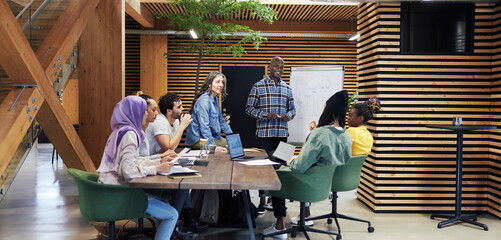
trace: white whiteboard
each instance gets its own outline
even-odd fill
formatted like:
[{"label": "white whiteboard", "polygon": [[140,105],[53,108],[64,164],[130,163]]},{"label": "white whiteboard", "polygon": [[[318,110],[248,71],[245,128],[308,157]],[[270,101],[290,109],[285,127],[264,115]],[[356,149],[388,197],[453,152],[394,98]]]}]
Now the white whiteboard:
[{"label": "white whiteboard", "polygon": [[289,135],[288,142],[297,145],[302,145],[310,132],[308,127],[310,122],[314,120],[318,123],[318,120],[323,110],[324,105],[330,96],[339,91],[343,90],[344,78],[344,66],[323,66],[321,67],[292,67],[291,72],[290,85],[292,89],[296,111],[296,115],[294,119],[288,123],[288,127]]}]

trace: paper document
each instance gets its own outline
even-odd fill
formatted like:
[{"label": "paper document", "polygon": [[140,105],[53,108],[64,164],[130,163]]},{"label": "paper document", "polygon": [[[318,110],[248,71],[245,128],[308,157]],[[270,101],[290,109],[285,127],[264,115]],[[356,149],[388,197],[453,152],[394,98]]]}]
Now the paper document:
[{"label": "paper document", "polygon": [[158,173],[161,175],[168,175],[166,176],[173,175],[181,175],[190,174],[194,174],[198,172],[199,171],[188,168],[179,166],[172,166],[169,172],[167,173]]},{"label": "paper document", "polygon": [[239,163],[250,166],[258,166],[267,165],[271,165],[280,164],[275,162],[274,162],[268,159],[261,159],[263,160],[259,160],[245,161],[239,162]]},{"label": "paper document", "polygon": [[188,152],[183,155],[182,157],[196,157],[200,155],[200,150],[192,150]]},{"label": "paper document", "polygon": [[273,157],[287,162],[291,160],[294,154],[296,146],[295,148],[295,146],[281,141],[276,149],[273,154]]}]

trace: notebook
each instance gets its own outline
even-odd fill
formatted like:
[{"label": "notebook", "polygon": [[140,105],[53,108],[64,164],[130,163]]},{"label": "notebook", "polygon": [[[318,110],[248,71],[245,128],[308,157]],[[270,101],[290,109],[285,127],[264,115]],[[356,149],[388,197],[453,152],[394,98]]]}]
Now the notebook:
[{"label": "notebook", "polygon": [[256,160],[260,159],[261,160],[265,158],[263,157],[257,157],[245,156],[244,151],[239,133],[236,133],[227,135],[226,136],[228,147],[228,149],[230,156],[231,159],[237,161]]},{"label": "notebook", "polygon": [[276,149],[273,154],[273,158],[274,157],[283,161],[289,162],[292,159],[295,152],[295,146],[281,141]]}]

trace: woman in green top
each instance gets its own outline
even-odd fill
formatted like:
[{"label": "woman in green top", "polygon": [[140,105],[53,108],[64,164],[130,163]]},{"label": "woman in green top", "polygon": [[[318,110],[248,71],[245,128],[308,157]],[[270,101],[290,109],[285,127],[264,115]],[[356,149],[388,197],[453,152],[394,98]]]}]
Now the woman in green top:
[{"label": "woman in green top", "polygon": [[[318,126],[310,133],[305,142],[298,157],[290,161],[288,166],[293,171],[303,173],[313,166],[325,166],[336,165],[334,166],[344,165],[346,160],[351,158],[352,141],[350,136],[344,128],[348,101],[348,93],[344,90],[336,93],[327,100],[326,105],[320,117]],[[272,200],[274,215],[277,218],[276,225],[262,231],[265,235],[286,229],[284,221],[286,214],[285,199],[273,196]],[[287,239],[287,233],[274,236],[276,238]]]}]

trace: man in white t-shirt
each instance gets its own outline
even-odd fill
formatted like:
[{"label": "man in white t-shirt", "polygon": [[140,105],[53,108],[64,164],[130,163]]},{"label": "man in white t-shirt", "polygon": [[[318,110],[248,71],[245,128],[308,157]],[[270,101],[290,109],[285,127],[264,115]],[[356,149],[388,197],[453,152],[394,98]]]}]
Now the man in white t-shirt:
[{"label": "man in white t-shirt", "polygon": [[[175,93],[167,93],[159,99],[158,106],[160,110],[161,114],[157,115],[154,122],[150,123],[146,129],[146,133],[150,146],[150,154],[154,154],[168,150],[175,150],[179,144],[184,131],[192,121],[191,114],[183,114],[182,102],[180,96]],[[178,211],[182,224],[177,226],[187,231],[196,232],[202,232],[208,230],[208,225],[205,223],[201,223],[195,218],[192,210],[190,204],[189,189],[168,189],[163,191],[173,195],[171,202],[172,206]]]},{"label": "man in white t-shirt", "polygon": [[158,115],[153,123],[150,123],[146,130],[146,134],[149,139],[150,147],[150,154],[154,154],[168,150],[175,150],[179,144],[184,131],[192,121],[191,114],[183,114],[182,102],[180,96],[175,93],[167,93],[159,99],[159,103],[158,104],[161,114]]}]

